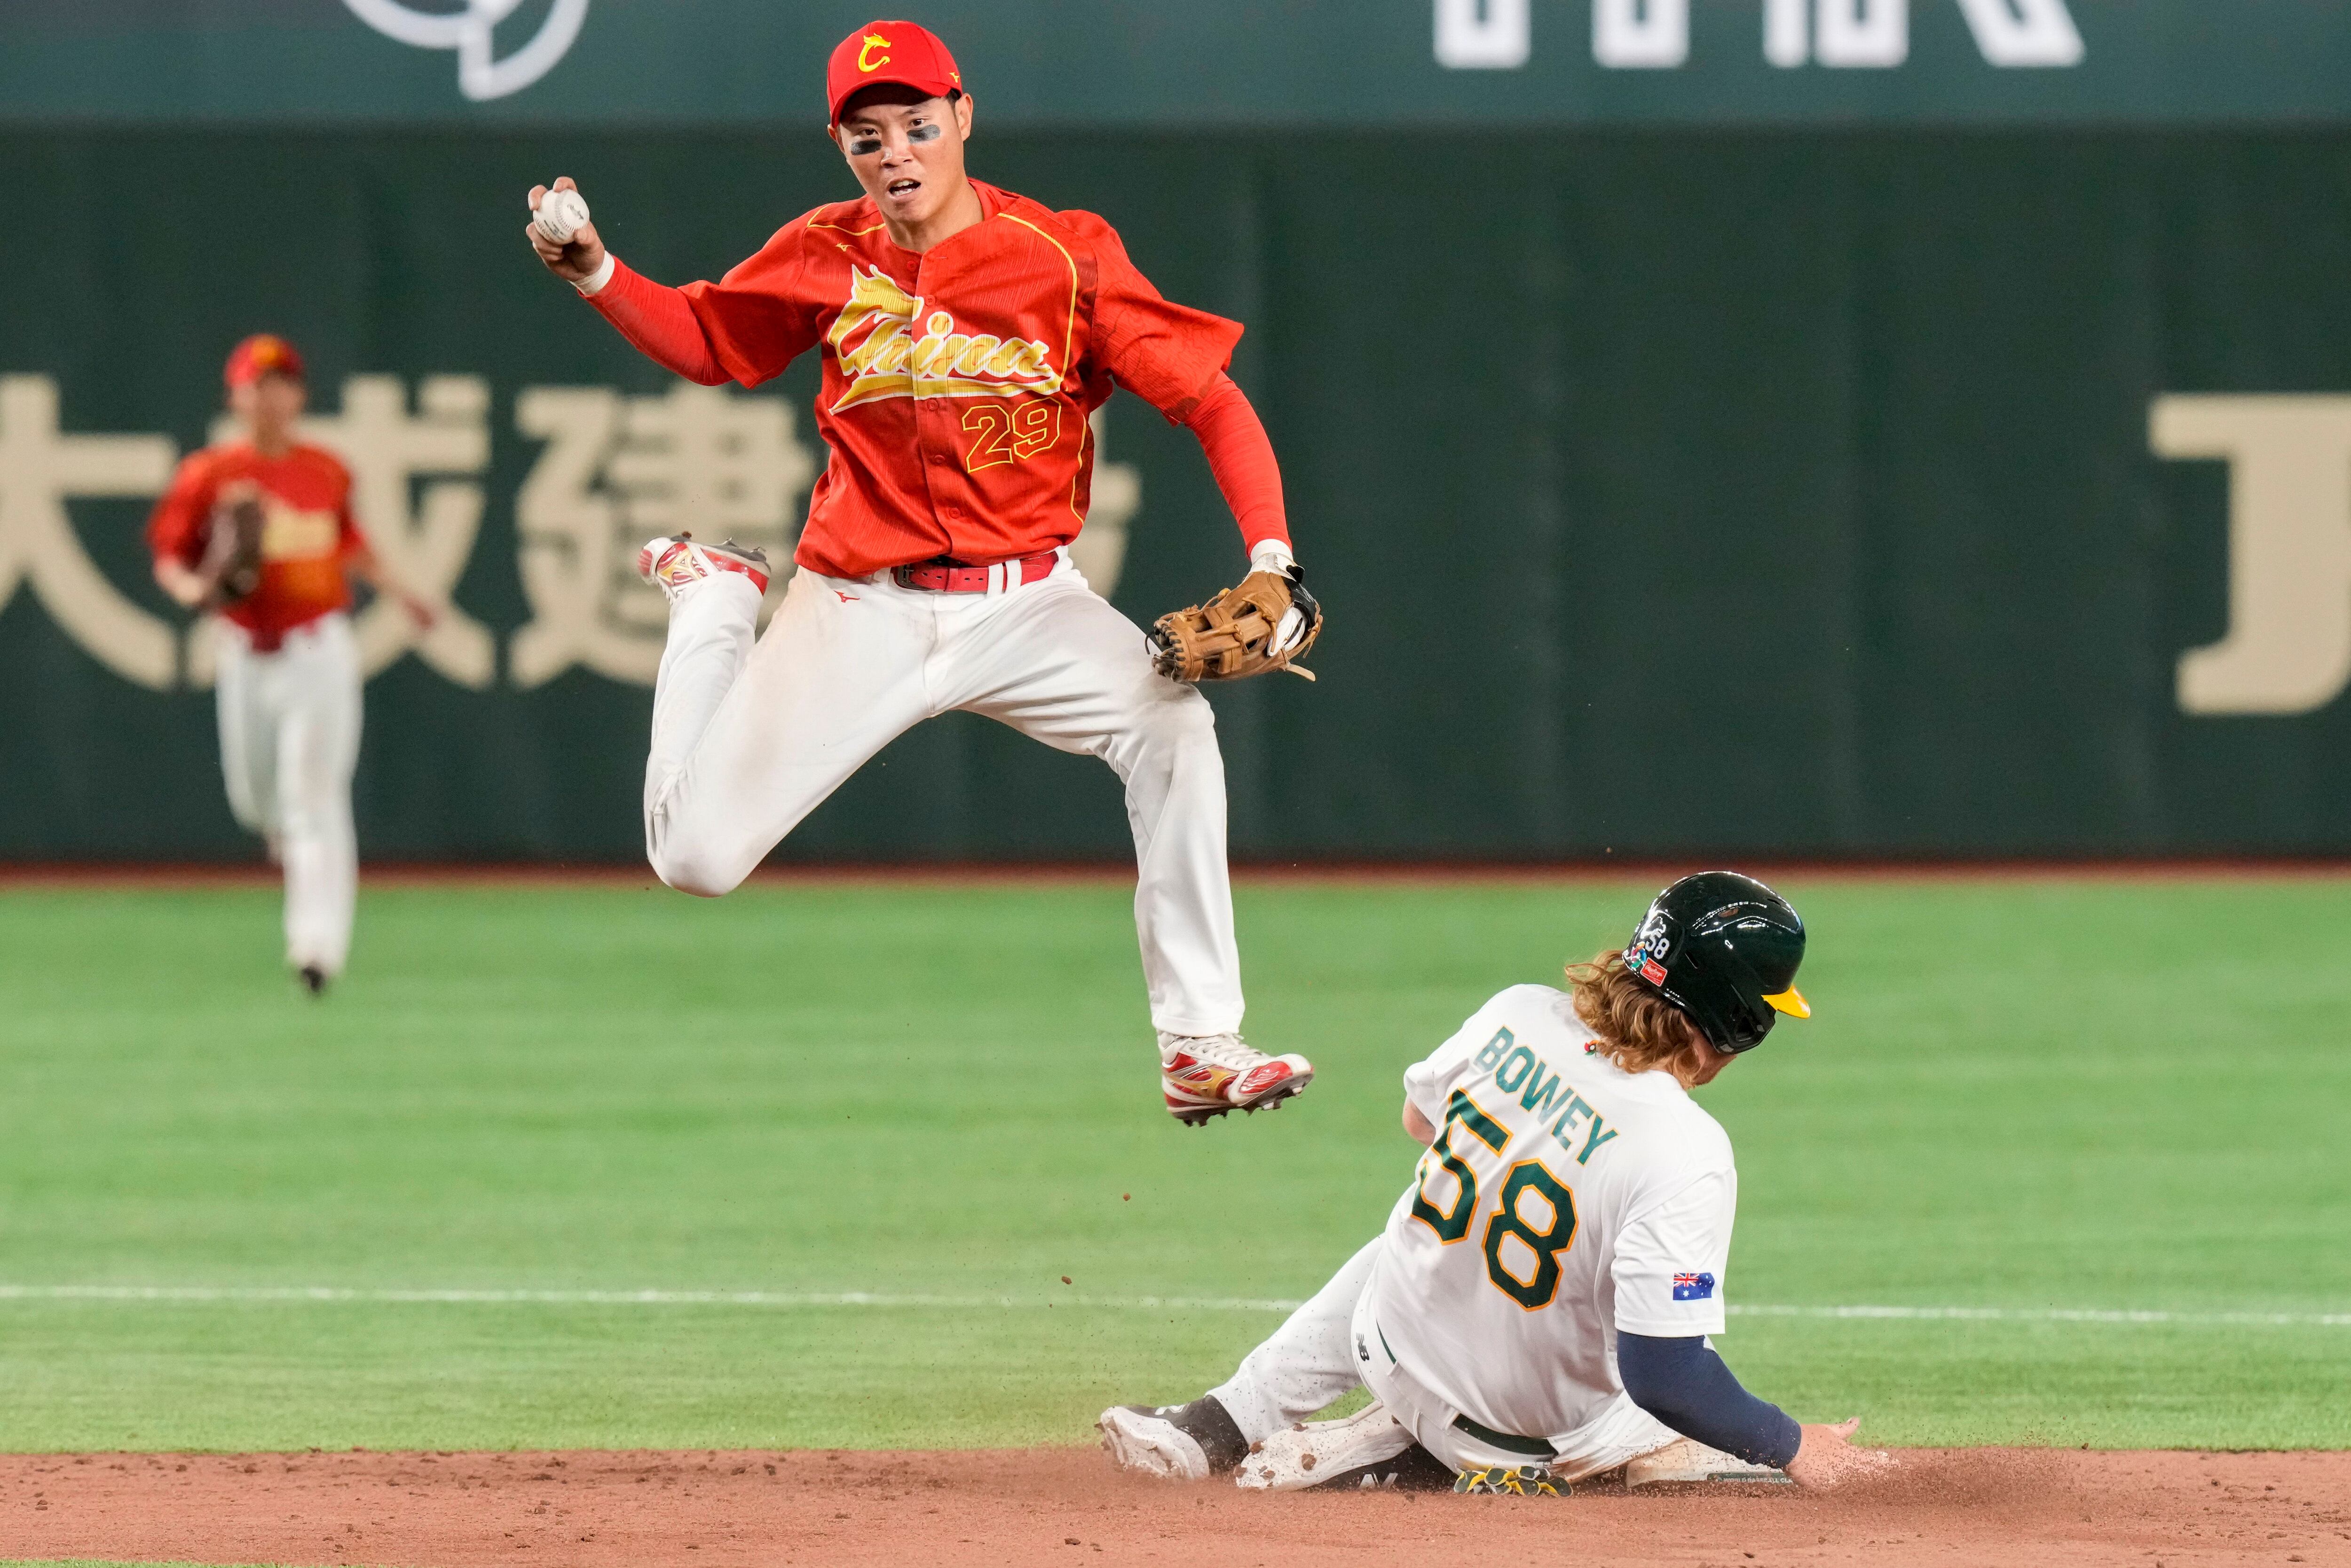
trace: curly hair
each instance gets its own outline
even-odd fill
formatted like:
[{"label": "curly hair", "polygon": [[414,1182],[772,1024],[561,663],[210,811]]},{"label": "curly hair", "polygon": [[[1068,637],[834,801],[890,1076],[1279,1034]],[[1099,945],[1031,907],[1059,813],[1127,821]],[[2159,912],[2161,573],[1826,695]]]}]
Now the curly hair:
[{"label": "curly hair", "polygon": [[1589,963],[1569,964],[1565,969],[1577,1015],[1599,1038],[1593,1049],[1630,1074],[1660,1069],[1703,1036],[1683,1011],[1635,977],[1625,967],[1621,948],[1598,953]]}]

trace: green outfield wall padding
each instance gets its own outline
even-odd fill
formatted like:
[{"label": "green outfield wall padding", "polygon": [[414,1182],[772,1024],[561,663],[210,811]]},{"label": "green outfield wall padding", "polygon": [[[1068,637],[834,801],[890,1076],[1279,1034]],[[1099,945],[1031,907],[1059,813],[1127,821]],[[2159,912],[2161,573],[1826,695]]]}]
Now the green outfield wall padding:
[{"label": "green outfield wall padding", "polygon": [[[1437,134],[983,135],[975,172],[1050,204],[1104,213],[1165,292],[1249,324],[1233,366],[1277,444],[1301,555],[1331,614],[1316,685],[1272,678],[1217,692],[1238,851],[1256,857],[2351,852],[2351,132],[1586,132],[1479,142]],[[0,857],[246,855],[220,793],[204,656],[148,580],[138,532],[164,464],[205,439],[224,352],[244,332],[280,329],[308,352],[321,436],[352,456],[370,528],[464,612],[419,650],[377,625],[358,806],[372,856],[632,859],[661,601],[626,576],[634,544],[675,518],[788,545],[816,466],[807,363],[757,393],[688,389],[640,359],[525,249],[523,192],[561,172],[579,178],[613,248],[659,279],[716,276],[789,216],[852,189],[814,132],[52,131],[5,133],[9,294],[0,335]],[[1119,855],[1127,831],[1109,770],[956,716],[898,743],[804,825],[782,857]],[[1137,621],[1199,598],[1239,571],[1238,540],[1192,436],[1123,393],[1108,404],[1087,570]]]}]

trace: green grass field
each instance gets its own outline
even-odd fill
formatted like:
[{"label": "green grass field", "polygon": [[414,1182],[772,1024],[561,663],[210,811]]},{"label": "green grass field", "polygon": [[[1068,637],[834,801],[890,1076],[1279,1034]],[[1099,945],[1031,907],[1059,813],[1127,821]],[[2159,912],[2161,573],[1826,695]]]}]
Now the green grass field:
[{"label": "green grass field", "polygon": [[[1380,1225],[1416,1153],[1397,1129],[1398,1074],[1492,991],[1622,939],[1647,885],[1258,884],[1240,894],[1254,1040],[1315,1057],[1318,1084],[1280,1113],[1188,1132],[1161,1112],[1124,887],[1103,884],[764,885],[706,903],[649,888],[401,888],[366,894],[353,974],[323,1005],[298,995],[274,967],[277,904],[270,893],[0,890],[0,1448],[952,1446],[1082,1441],[1105,1402],[1187,1396],[1219,1378],[1279,1314],[1230,1301],[1301,1298]],[[1811,1024],[1787,1026],[1704,1094],[1739,1146],[1743,1204],[1729,1293],[1735,1306],[2007,1309],[2005,1319],[1738,1315],[1721,1348],[1750,1385],[1809,1419],[1858,1413],[1882,1441],[2351,1448],[2351,1170],[2341,1126],[2351,1095],[2351,881],[1796,881],[1785,886],[1812,925]],[[854,1305],[380,1300],[387,1291],[646,1291],[887,1297]],[[215,1300],[58,1297],[86,1286],[222,1289]],[[2160,1323],[2036,1319],[2052,1308],[2172,1312]],[[288,1301],[254,1293],[310,1286],[357,1297]]]}]

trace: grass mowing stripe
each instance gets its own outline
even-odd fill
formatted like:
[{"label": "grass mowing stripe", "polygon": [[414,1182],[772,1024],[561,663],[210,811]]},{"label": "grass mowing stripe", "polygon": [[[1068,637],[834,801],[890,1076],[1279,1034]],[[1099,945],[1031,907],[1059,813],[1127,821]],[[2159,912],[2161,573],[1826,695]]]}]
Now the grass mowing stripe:
[{"label": "grass mowing stripe", "polygon": [[[0,1301],[302,1303],[611,1305],[749,1307],[777,1309],[862,1307],[971,1311],[1087,1308],[1120,1311],[1290,1312],[1303,1301],[1275,1299],[1071,1295],[1047,1297],[916,1295],[866,1291],[811,1292],[666,1290],[376,1289],[333,1287],[72,1286],[0,1285]],[[2287,1312],[2252,1311],[2184,1312],[2147,1309],[2089,1309],[1893,1305],[1733,1304],[1725,1309],[1729,1315],[1829,1320],[1901,1320],[2236,1327],[2351,1327],[2351,1312]]]}]

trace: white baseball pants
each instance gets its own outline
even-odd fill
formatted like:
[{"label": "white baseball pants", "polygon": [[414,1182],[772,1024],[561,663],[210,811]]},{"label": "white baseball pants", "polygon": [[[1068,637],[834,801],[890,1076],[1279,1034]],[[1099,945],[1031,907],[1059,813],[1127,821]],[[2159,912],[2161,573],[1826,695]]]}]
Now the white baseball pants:
[{"label": "white baseball pants", "polygon": [[747,578],[723,572],[684,589],[674,606],[657,682],[644,800],[647,857],[667,885],[712,897],[738,886],[774,846],[869,758],[916,723],[956,709],[988,716],[1061,750],[1102,758],[1122,778],[1138,862],[1135,917],[1153,1020],[1159,1030],[1193,1036],[1238,1030],[1244,1009],[1226,856],[1227,801],[1212,710],[1196,690],[1156,674],[1139,629],[1091,590],[1064,552],[1050,575],[1023,585],[1015,562],[985,594],[902,589],[888,573],[851,580],[797,571],[766,632],[753,641],[760,596]]},{"label": "white baseball pants", "polygon": [[[1453,1424],[1460,1413],[1393,1360],[1370,1311],[1371,1285],[1384,1249],[1384,1235],[1361,1248],[1322,1289],[1244,1360],[1230,1381],[1212,1391],[1249,1442],[1258,1443],[1314,1414],[1359,1385],[1367,1389],[1400,1423],[1389,1454],[1350,1453],[1358,1463],[1380,1463],[1415,1441],[1455,1471],[1529,1463],[1530,1456],[1492,1446]],[[1605,1471],[1675,1441],[1677,1435],[1642,1410],[1620,1391],[1602,1413],[1572,1435],[1522,1434],[1552,1442],[1557,1456],[1549,1464],[1553,1473],[1570,1481]]]},{"label": "white baseball pants", "polygon": [[357,881],[357,852],[350,792],[361,731],[361,674],[356,642],[349,617],[332,612],[293,630],[276,652],[257,653],[245,631],[225,621],[215,622],[218,720],[225,784],[232,813],[242,826],[266,838],[284,872],[286,957],[291,967],[316,967],[330,977],[343,971],[351,938]]},{"label": "white baseball pants", "polygon": [[1363,1370],[1353,1350],[1351,1324],[1358,1303],[1366,1291],[1384,1244],[1384,1235],[1365,1244],[1310,1299],[1244,1359],[1231,1379],[1210,1392],[1231,1416],[1244,1438],[1254,1444],[1320,1411],[1363,1384]]}]

